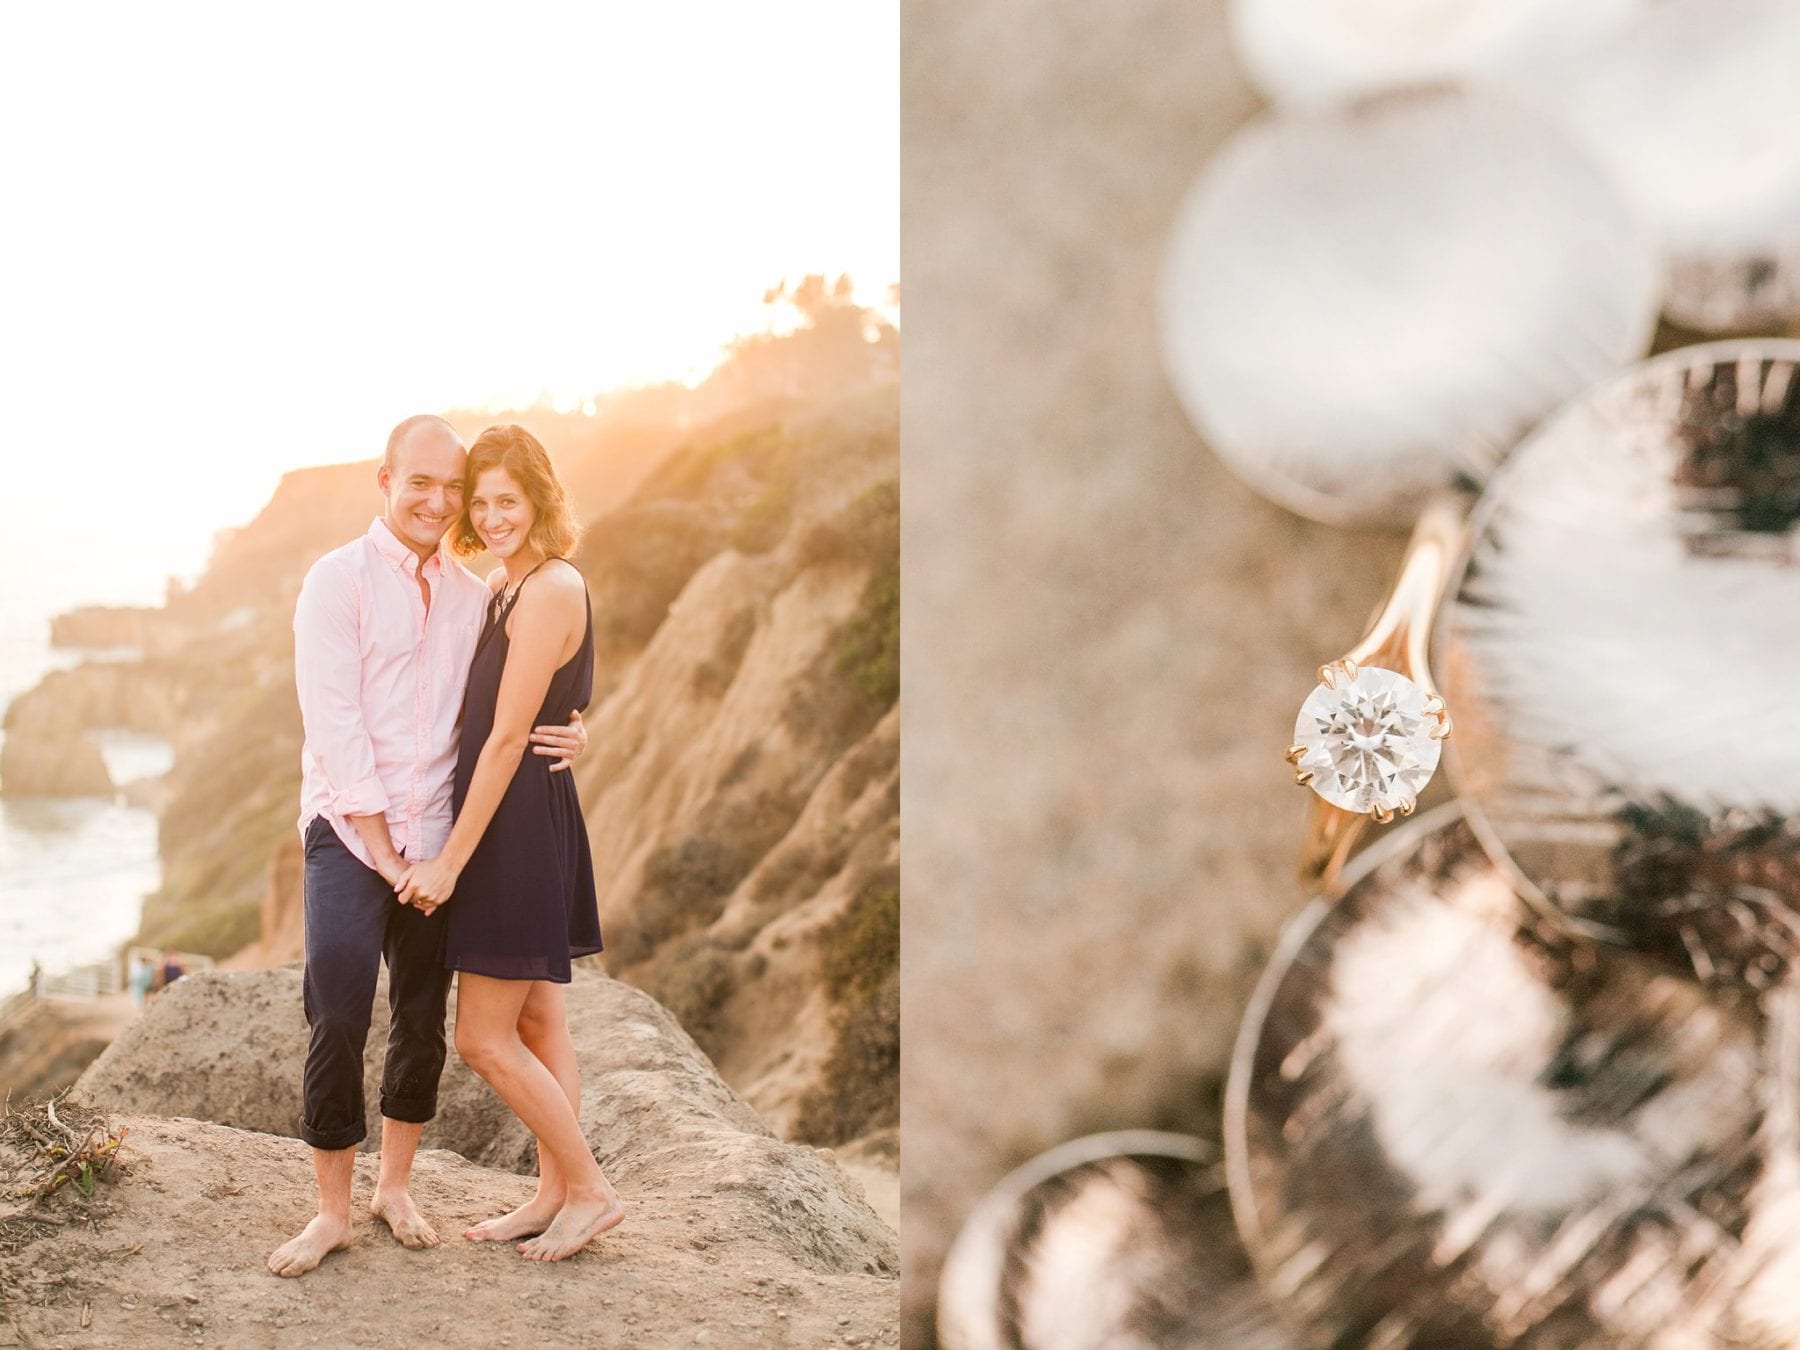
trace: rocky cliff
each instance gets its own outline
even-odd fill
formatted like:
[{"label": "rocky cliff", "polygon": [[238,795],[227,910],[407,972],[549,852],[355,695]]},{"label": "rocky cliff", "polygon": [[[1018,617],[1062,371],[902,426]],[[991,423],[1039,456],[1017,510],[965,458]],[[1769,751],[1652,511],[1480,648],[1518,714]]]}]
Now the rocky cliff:
[{"label": "rocky cliff", "polygon": [[897,424],[892,395],[843,403],[721,449],[693,449],[664,464],[616,521],[601,521],[584,556],[604,586],[618,583],[603,559],[653,556],[633,545],[639,530],[670,538],[670,518],[684,516],[690,571],[661,619],[633,655],[634,633],[615,631],[616,684],[588,721],[593,747],[576,770],[606,891],[610,969],[642,984],[677,1011],[735,1086],[786,1132],[831,1144],[897,1125],[898,815],[897,597],[898,551]]},{"label": "rocky cliff", "polygon": [[[591,747],[576,771],[596,860],[607,951],[592,963],[648,990],[674,1010],[737,1088],[787,1137],[858,1147],[891,1165],[898,1123],[898,431],[894,386],[811,403],[761,402],[695,431],[630,432],[622,449],[568,417],[548,444],[589,525],[577,561],[590,586],[598,650],[595,700],[586,713]],[[240,969],[295,960],[302,951],[296,805],[301,732],[292,683],[291,610],[301,577],[317,555],[362,531],[378,507],[371,462],[290,473],[255,522],[221,540],[208,573],[145,620],[143,661],[46,686],[20,701],[64,735],[92,725],[140,725],[172,736],[177,754],[158,808],[165,883],[146,903],[139,940],[209,953]]]}]

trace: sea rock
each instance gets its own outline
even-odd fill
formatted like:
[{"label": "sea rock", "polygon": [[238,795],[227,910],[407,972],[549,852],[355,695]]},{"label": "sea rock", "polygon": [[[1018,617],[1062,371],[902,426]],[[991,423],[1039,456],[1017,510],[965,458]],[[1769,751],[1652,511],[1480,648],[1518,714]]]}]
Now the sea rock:
[{"label": "sea rock", "polygon": [[168,662],[89,660],[72,668],[50,671],[36,686],[15,698],[6,710],[5,725],[9,734],[20,728],[71,733],[90,729],[123,728],[166,736],[179,726],[186,703],[186,675]]},{"label": "sea rock", "polygon": [[111,796],[114,788],[99,746],[78,731],[43,730],[33,726],[18,726],[9,730],[0,753],[0,796]]},{"label": "sea rock", "polygon": [[150,631],[159,619],[161,611],[152,608],[134,607],[85,606],[54,616],[51,622],[51,642],[53,646],[65,648],[134,648],[142,650],[148,646]]}]

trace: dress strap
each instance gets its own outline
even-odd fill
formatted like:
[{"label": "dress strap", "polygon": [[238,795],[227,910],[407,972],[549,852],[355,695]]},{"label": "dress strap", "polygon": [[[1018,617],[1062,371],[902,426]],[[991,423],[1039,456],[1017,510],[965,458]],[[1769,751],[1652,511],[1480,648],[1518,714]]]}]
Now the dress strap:
[{"label": "dress strap", "polygon": [[503,622],[510,613],[523,586],[537,570],[555,559],[555,555],[543,559],[528,572],[517,584],[510,588],[503,588],[495,594],[493,604],[495,608],[496,622]]}]

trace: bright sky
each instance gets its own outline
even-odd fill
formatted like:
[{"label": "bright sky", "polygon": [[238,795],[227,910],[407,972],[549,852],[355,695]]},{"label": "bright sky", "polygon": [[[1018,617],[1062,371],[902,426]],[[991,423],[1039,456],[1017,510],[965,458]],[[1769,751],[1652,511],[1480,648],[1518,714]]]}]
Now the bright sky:
[{"label": "bright sky", "polygon": [[412,411],[553,396],[567,403],[608,386],[702,373],[727,338],[761,323],[760,293],[783,278],[850,272],[867,302],[898,278],[898,0],[683,3],[610,0],[577,5],[8,5],[0,28],[0,380],[8,394],[1,496],[35,505],[7,522],[15,547],[73,510],[93,546],[77,550],[91,568],[131,564],[135,591],[201,565],[212,529],[246,520],[285,469],[376,454],[390,424]]}]

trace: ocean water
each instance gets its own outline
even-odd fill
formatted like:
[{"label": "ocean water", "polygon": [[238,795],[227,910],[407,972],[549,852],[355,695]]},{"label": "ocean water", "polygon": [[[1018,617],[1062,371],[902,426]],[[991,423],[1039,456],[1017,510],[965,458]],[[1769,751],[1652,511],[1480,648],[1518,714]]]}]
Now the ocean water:
[{"label": "ocean water", "polygon": [[[48,973],[109,956],[137,929],[144,897],[160,884],[156,821],[152,812],[125,804],[122,798],[0,798],[0,997],[23,986],[36,959]],[[83,604],[160,604],[163,598],[163,581],[123,568],[84,575],[64,569],[45,569],[28,578],[0,576],[0,711],[52,669],[71,666],[86,658],[123,660],[135,653],[55,650],[49,644],[51,616]],[[97,737],[114,781],[120,784],[166,772],[173,756],[168,744],[157,737],[116,730]]]}]

